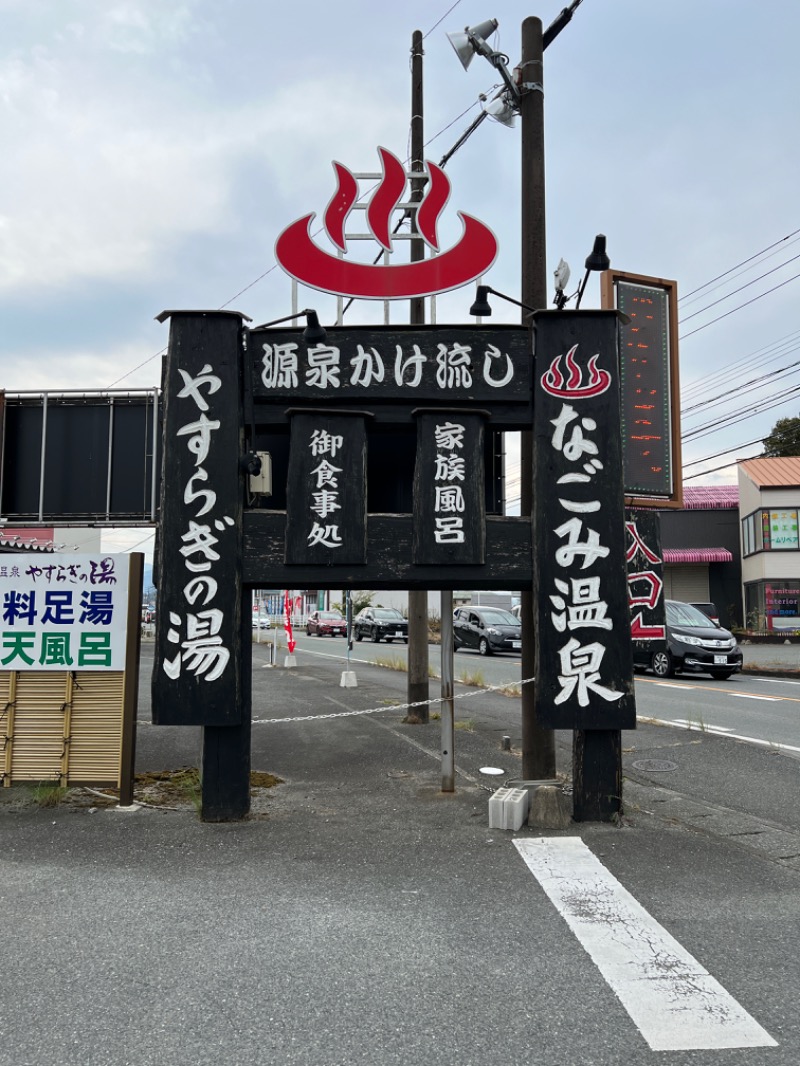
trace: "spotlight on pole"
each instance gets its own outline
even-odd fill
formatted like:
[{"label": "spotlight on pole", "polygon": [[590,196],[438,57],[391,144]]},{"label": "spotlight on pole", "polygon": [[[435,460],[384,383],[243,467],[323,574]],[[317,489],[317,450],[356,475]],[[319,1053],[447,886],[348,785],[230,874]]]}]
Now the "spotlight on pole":
[{"label": "spotlight on pole", "polygon": [[565,290],[570,278],[570,268],[567,262],[561,257],[554,273],[555,283],[555,292],[554,303],[558,311],[563,310],[569,298],[565,294]]},{"label": "spotlight on pole", "polygon": [[498,22],[494,18],[471,27],[466,27],[463,32],[448,33],[446,36],[452,45],[463,67],[467,70],[475,54],[484,54],[493,52],[485,40],[498,29]]}]

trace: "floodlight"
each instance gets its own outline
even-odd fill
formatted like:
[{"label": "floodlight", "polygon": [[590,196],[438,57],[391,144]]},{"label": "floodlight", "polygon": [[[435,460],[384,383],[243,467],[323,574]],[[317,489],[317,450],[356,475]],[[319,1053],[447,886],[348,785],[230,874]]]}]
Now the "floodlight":
[{"label": "floodlight", "polygon": [[484,109],[487,114],[498,122],[509,128],[513,128],[515,124],[516,110],[509,98],[509,94],[504,92],[496,97],[486,105]]},{"label": "floodlight", "polygon": [[486,39],[494,33],[498,26],[497,20],[491,19],[471,27],[465,27],[464,32],[447,33],[447,37],[450,41],[463,67],[467,70],[476,52],[482,51],[480,45],[485,45]]}]

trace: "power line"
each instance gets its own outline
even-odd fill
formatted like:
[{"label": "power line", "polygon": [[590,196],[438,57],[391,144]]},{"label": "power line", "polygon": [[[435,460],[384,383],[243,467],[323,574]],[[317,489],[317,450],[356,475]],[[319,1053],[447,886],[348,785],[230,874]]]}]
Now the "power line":
[{"label": "power line", "polygon": [[768,271],[751,280],[745,284],[689,315],[679,320],[679,325],[701,314],[732,296],[783,268],[790,263],[800,259],[800,254],[794,256]]},{"label": "power line", "polygon": [[[696,380],[690,385],[686,385],[682,390],[682,398],[684,402],[698,392],[706,393],[715,381],[723,378],[728,382],[731,378],[731,372],[734,368],[740,367],[735,377],[741,376],[747,368],[754,364],[758,364],[763,367],[781,357],[797,350],[800,345],[800,331],[796,331],[766,345],[748,354],[718,370]],[[771,358],[767,359],[762,357],[772,353]]]},{"label": "power line", "polygon": [[746,389],[765,387],[758,382],[766,382],[767,380],[781,377],[800,365],[800,361],[796,361],[788,366],[774,370],[760,377],[751,379],[736,387],[721,394],[715,398],[700,402],[688,408],[682,408],[681,413],[682,418],[701,408],[717,406],[728,398],[741,392]]},{"label": "power line", "polygon": [[683,296],[679,302],[687,300],[692,296],[725,277],[758,257],[768,251],[774,248],[800,233],[800,229],[797,229],[789,234],[746,259],[733,267],[693,290]]},{"label": "power line", "polygon": [[725,318],[739,310],[776,291],[800,277],[800,272],[790,278],[748,301],[718,317],[688,333],[680,336],[678,340],[684,340],[711,325]]}]

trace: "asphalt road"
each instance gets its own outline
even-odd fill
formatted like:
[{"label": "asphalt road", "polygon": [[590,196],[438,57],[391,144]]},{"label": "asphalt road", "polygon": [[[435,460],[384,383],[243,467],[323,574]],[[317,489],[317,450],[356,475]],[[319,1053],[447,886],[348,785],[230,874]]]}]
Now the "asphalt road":
[{"label": "asphalt road", "polygon": [[[721,736],[642,723],[624,737],[625,816],[620,826],[579,824],[545,835],[549,846],[577,852],[594,884],[576,876],[574,863],[554,858],[548,892],[528,861],[543,833],[525,826],[517,833],[488,828],[489,765],[504,770],[501,782],[519,773],[519,701],[485,690],[459,687],[459,718],[469,717],[456,739],[457,788],[449,797],[439,791],[438,722],[419,727],[402,722],[406,675],[362,662],[356,689],[342,689],[334,642],[314,641],[291,670],[269,666],[266,648],[254,648],[253,766],[281,777],[246,823],[202,824],[193,810],[0,809],[0,880],[4,937],[0,1024],[0,1066],[173,1066],[247,1062],[262,1066],[581,1066],[762,1066],[794,1066],[800,1059],[800,952],[800,835],[796,760]],[[178,767],[196,760],[201,731],[150,726],[148,688],[153,645],[144,649],[136,768]],[[557,734],[558,768],[570,772],[570,735]],[[624,953],[644,973],[638,992],[618,963]],[[713,1047],[694,1037],[698,1026],[721,1038]],[[756,1042],[740,1042],[742,1011]],[[500,747],[503,733],[512,735],[512,751]]]},{"label": "asphalt road", "polygon": [[[637,716],[679,727],[726,734],[767,746],[779,746],[791,754],[800,756],[800,679],[772,678],[739,674],[723,682],[701,675],[682,675],[665,681],[648,674],[636,674]],[[454,655],[454,674],[456,681],[513,690],[521,681],[521,660],[518,654],[505,654],[482,657],[474,650],[461,650]],[[407,647],[401,641],[390,644],[363,641],[354,645],[350,657],[350,669],[355,671],[369,664],[407,665]],[[299,633],[297,637],[297,655],[324,661],[347,663],[346,642],[341,638],[319,638]],[[441,675],[440,646],[429,645],[430,668],[437,675]],[[430,691],[434,697],[438,694],[437,680],[431,679]]]}]

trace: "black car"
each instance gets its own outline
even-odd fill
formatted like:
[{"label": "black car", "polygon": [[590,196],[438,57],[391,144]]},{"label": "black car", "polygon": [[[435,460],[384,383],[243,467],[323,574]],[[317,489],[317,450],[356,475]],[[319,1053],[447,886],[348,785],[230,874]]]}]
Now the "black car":
[{"label": "black car", "polygon": [[369,637],[374,643],[385,639],[389,644],[395,639],[402,639],[407,645],[408,641],[408,622],[398,610],[392,608],[368,607],[359,612],[353,623],[353,635],[356,641],[360,641],[365,637]]},{"label": "black car", "polygon": [[692,604],[671,600],[666,600],[666,648],[659,642],[655,647],[651,641],[633,641],[634,665],[649,668],[659,677],[672,677],[676,671],[689,672],[705,672],[718,679],[725,680],[741,670],[743,658],[735,637],[727,630],[712,622],[707,615]]},{"label": "black car", "polygon": [[499,608],[466,606],[454,610],[453,628],[454,648],[476,648],[480,654],[485,656],[500,652],[521,650],[521,621],[510,612]]},{"label": "black car", "polygon": [[306,625],[306,634],[310,635],[314,633],[318,636],[328,635],[335,636],[346,636],[346,622],[343,616],[337,611],[317,611],[311,612],[308,617]]}]

